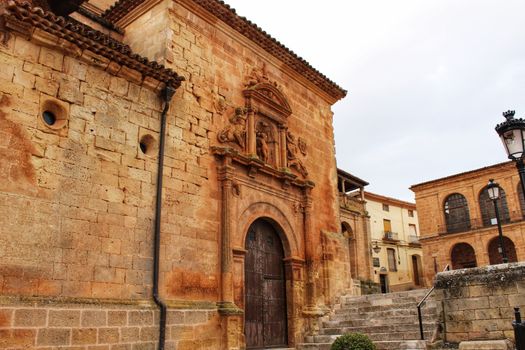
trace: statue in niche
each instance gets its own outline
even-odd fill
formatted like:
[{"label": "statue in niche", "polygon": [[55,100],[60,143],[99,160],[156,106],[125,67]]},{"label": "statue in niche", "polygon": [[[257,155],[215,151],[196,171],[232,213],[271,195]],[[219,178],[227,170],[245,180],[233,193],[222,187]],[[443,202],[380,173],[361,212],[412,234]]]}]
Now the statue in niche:
[{"label": "statue in niche", "polygon": [[218,136],[218,140],[223,143],[229,142],[233,142],[237,144],[244,149],[246,144],[246,114],[247,112],[245,108],[239,107],[235,109],[235,113],[229,120],[231,125],[228,126],[219,132]]},{"label": "statue in niche", "polygon": [[266,122],[262,121],[257,124],[256,131],[256,152],[259,159],[266,163],[272,163],[273,158],[272,151],[272,144],[274,143],[274,139],[272,133],[271,126]]},{"label": "statue in niche", "polygon": [[[287,155],[288,167],[295,168],[304,178],[308,175],[307,171],[301,160],[297,157],[300,150],[294,137],[291,132],[288,131],[286,136],[287,142]],[[306,149],[306,143],[305,146],[305,151]]]},{"label": "statue in niche", "polygon": [[256,136],[257,155],[264,163],[268,163],[269,157],[269,152],[270,152],[268,144],[268,135],[264,132],[257,131]]}]

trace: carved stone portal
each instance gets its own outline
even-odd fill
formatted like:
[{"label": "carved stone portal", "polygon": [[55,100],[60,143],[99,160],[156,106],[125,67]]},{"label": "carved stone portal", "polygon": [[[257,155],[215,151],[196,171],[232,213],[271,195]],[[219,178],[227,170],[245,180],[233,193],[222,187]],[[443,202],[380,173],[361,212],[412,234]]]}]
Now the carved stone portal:
[{"label": "carved stone portal", "polygon": [[234,114],[229,119],[230,124],[218,133],[218,140],[222,143],[230,143],[240,147],[240,152],[245,155],[277,170],[293,169],[306,178],[308,173],[300,157],[305,157],[307,153],[307,146],[305,140],[301,138],[297,139],[288,131],[287,119],[292,113],[289,103],[277,84],[269,79],[264,68],[254,69],[247,76],[243,93],[245,100],[245,106],[236,108]]}]

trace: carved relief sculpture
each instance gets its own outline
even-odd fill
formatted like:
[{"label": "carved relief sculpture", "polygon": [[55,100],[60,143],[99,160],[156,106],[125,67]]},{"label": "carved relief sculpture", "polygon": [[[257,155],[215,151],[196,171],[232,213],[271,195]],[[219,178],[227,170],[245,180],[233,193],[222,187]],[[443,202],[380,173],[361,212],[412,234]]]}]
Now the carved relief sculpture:
[{"label": "carved relief sculpture", "polygon": [[272,147],[275,142],[275,138],[272,132],[271,126],[265,121],[261,121],[257,124],[256,131],[256,152],[259,159],[266,163],[274,165],[274,153]]},{"label": "carved relief sculpture", "polygon": [[235,113],[229,120],[231,124],[219,132],[218,136],[218,140],[223,143],[232,142],[237,144],[244,150],[246,143],[246,109],[239,107],[235,109]]},{"label": "carved relief sculpture", "polygon": [[[286,136],[287,144],[287,155],[288,167],[296,169],[303,177],[307,177],[308,173],[303,163],[298,157],[298,153],[300,152],[300,148],[298,147],[297,142],[294,137],[292,133],[288,131]],[[306,145],[304,142],[304,149],[306,154]]]}]

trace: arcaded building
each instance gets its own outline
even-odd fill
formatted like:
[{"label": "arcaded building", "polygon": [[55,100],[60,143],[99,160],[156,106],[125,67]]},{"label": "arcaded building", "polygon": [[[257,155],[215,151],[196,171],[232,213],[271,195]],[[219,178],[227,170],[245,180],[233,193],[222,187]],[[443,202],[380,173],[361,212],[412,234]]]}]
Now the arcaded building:
[{"label": "arcaded building", "polygon": [[314,333],[318,319],[336,298],[352,285],[347,263],[348,242],[341,233],[331,106],[347,92],[219,0],[96,1],[0,1],[0,204],[3,215],[0,219],[0,347],[14,349],[51,348],[97,349],[151,349],[164,342],[167,349],[233,349],[295,346],[305,334]]},{"label": "arcaded building", "polygon": [[524,222],[525,204],[517,171],[514,162],[506,162],[414,185],[411,188],[415,195],[421,233],[420,241],[423,247],[424,261],[424,275],[427,283],[431,283],[436,272],[443,270],[447,265],[452,269],[467,268],[502,263],[502,258],[499,249],[498,231],[494,205],[488,194],[487,186],[490,179],[494,179],[500,189],[500,198],[497,202],[505,250],[509,262],[521,261],[525,259],[525,245]]}]

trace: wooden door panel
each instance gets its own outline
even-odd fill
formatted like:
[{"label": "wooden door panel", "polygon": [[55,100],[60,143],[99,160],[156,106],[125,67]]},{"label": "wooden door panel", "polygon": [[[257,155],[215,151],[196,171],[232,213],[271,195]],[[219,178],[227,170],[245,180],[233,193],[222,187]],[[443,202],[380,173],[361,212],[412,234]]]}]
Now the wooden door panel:
[{"label": "wooden door panel", "polygon": [[287,346],[287,338],[286,299],[283,257],[284,255],[281,240],[271,225],[263,221],[257,221],[252,226],[248,235],[246,245],[247,253],[245,261],[245,331],[247,348],[252,349],[276,346]]}]

